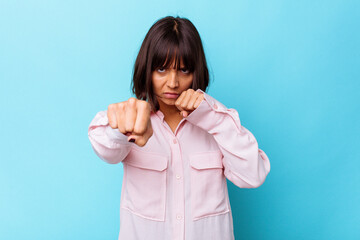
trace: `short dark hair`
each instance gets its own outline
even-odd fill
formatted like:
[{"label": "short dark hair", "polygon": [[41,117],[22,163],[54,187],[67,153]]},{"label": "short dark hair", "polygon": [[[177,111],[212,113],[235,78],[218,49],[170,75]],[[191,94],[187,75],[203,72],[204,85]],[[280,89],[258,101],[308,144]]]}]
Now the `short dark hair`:
[{"label": "short dark hair", "polygon": [[191,21],[185,18],[167,16],[156,21],[149,30],[143,41],[135,62],[133,73],[132,86],[132,90],[138,99],[144,100],[148,100],[154,112],[159,109],[159,105],[153,92],[152,79],[152,72],[158,68],[163,67],[168,68],[175,58],[175,68],[180,69],[180,61],[182,60],[185,67],[189,72],[193,73],[193,82],[191,88],[195,90],[200,89],[206,92],[209,82],[209,74],[203,47],[199,33]]}]

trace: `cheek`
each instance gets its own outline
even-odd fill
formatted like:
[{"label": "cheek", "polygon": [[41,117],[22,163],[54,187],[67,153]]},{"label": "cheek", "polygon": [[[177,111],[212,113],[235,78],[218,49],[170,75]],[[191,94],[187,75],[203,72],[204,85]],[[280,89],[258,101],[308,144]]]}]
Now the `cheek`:
[{"label": "cheek", "polygon": [[152,82],[153,90],[154,92],[158,91],[158,90],[160,87],[160,83],[161,83],[160,79],[156,76],[153,75],[152,78]]},{"label": "cheek", "polygon": [[187,83],[185,85],[186,89],[187,89],[191,87],[193,82],[193,77],[192,76],[188,78],[187,78],[185,82]]}]

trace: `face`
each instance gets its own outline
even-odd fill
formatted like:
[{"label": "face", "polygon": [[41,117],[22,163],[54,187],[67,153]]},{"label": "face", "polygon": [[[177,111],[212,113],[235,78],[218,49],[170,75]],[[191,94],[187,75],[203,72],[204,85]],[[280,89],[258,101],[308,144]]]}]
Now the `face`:
[{"label": "face", "polygon": [[161,109],[164,107],[168,107],[172,106],[175,107],[175,102],[182,92],[190,88],[192,84],[193,78],[193,73],[191,73],[186,69],[181,60],[180,68],[178,71],[174,66],[174,60],[169,69],[161,68],[155,69],[152,74],[152,81],[154,94],[155,94],[159,103]]}]

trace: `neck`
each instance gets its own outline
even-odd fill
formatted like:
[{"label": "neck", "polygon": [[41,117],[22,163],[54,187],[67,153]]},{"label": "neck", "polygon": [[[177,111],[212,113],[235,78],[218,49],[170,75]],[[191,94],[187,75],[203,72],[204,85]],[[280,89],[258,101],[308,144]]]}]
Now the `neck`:
[{"label": "neck", "polygon": [[160,110],[164,115],[164,120],[169,126],[174,133],[179,123],[182,119],[183,118],[180,114],[180,112],[175,105],[167,105],[159,101]]}]

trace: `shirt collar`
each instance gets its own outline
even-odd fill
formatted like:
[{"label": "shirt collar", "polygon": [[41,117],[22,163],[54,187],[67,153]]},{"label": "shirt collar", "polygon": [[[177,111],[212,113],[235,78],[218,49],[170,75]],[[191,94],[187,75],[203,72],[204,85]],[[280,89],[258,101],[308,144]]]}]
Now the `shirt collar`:
[{"label": "shirt collar", "polygon": [[154,113],[157,115],[163,122],[164,120],[164,114],[159,110]]}]

